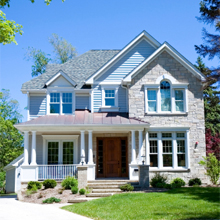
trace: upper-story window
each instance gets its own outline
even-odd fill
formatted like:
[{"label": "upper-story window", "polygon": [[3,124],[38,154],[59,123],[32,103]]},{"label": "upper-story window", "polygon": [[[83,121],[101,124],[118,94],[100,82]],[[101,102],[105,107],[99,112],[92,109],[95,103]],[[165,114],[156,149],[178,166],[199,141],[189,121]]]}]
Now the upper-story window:
[{"label": "upper-story window", "polygon": [[178,113],[184,113],[188,112],[187,95],[187,85],[189,84],[172,83],[169,79],[169,81],[165,79],[165,80],[160,81],[160,83],[151,84],[145,85],[145,112],[149,114],[153,113],[154,114]]},{"label": "upper-story window", "polygon": [[115,90],[105,90],[105,106],[115,106]]},{"label": "upper-story window", "polygon": [[72,93],[64,93],[60,92],[62,93],[50,93],[50,105],[49,103],[50,109],[50,114],[72,114]]}]

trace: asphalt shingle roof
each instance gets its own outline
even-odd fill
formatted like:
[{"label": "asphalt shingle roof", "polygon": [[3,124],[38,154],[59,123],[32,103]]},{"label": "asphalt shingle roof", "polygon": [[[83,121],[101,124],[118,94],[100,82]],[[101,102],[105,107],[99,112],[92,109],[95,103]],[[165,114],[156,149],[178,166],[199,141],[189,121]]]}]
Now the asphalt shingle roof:
[{"label": "asphalt shingle roof", "polygon": [[39,76],[30,80],[30,81],[26,82],[22,84],[22,89],[42,89],[45,85],[46,82],[61,70],[69,76],[73,81],[77,83],[77,84],[76,88],[80,89],[83,85],[85,80],[90,76],[96,72],[98,70],[106,63],[116,55],[120,50],[91,50],[87,52],[71,60],[70,60],[63,64],[48,64],[46,68],[46,72]]}]

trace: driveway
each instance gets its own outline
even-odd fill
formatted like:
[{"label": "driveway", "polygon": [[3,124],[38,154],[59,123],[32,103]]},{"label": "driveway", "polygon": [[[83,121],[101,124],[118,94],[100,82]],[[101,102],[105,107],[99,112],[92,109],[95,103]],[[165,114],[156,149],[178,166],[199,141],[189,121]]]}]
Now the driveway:
[{"label": "driveway", "polygon": [[48,205],[46,204],[44,205],[20,202],[16,200],[16,196],[0,196],[0,220],[15,220],[13,219],[20,220],[46,220],[50,219],[55,220],[88,220],[91,218],[84,217],[58,208],[69,204],[52,204]]}]

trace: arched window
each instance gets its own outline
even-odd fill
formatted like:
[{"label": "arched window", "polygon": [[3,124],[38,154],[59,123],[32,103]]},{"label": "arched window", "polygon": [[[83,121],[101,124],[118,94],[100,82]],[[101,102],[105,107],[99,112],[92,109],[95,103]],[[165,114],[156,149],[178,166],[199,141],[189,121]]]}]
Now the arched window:
[{"label": "arched window", "polygon": [[171,96],[170,87],[170,83],[166,81],[162,81],[160,85],[161,101],[161,111],[171,111]]}]

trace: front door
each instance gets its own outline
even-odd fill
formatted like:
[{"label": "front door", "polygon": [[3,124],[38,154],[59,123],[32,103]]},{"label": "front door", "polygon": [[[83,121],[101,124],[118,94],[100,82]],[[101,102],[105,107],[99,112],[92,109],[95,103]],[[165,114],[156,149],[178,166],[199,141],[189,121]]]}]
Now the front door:
[{"label": "front door", "polygon": [[120,138],[116,137],[118,138],[97,138],[97,154],[98,152],[97,159],[97,177],[127,177],[127,138]]}]

